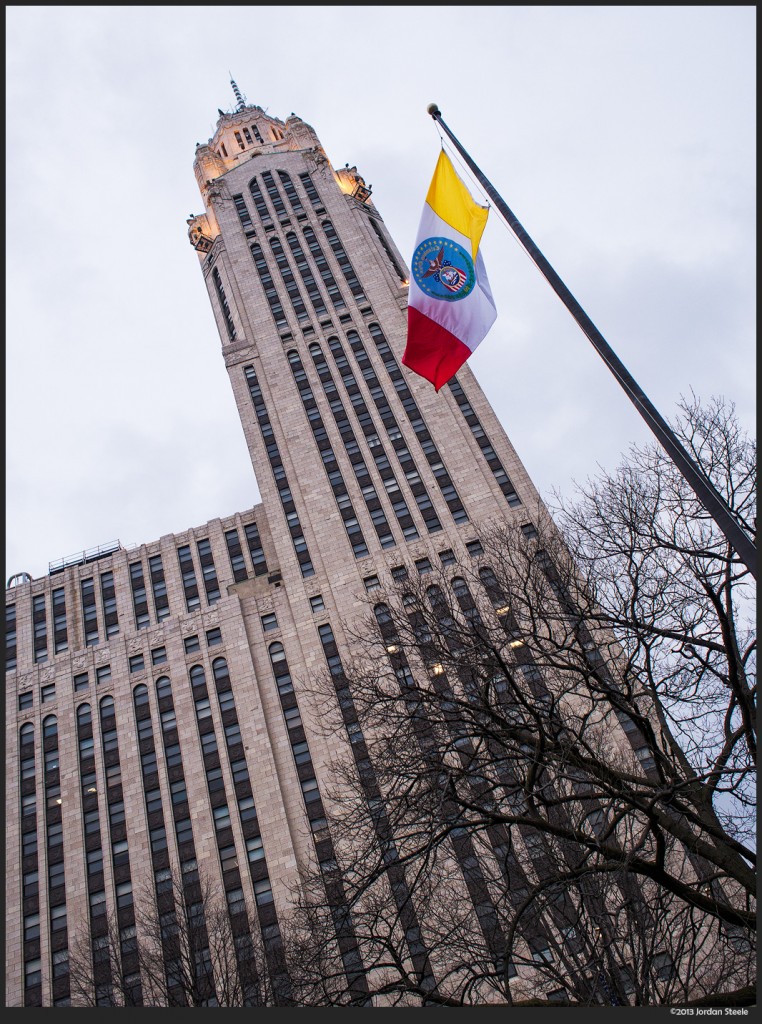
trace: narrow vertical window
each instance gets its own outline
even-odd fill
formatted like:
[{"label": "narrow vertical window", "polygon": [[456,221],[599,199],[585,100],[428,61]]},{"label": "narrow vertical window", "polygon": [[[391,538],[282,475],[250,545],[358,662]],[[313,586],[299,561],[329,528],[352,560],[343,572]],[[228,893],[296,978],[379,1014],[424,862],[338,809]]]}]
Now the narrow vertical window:
[{"label": "narrow vertical window", "polygon": [[289,175],[283,171],[277,171],[284,191],[294,212],[300,214],[304,214],[304,208],[293,183]]},{"label": "narrow vertical window", "polygon": [[480,448],[485,459],[510,507],[517,507],[522,503],[511,481],[481,424],[460,383],[454,378],[447,384],[458,405],[460,410]]},{"label": "narrow vertical window", "polygon": [[190,545],[183,545],[177,549],[178,560],[182,578],[187,611],[192,612],[200,607],[200,596],[191,552]]},{"label": "narrow vertical window", "polygon": [[232,571],[235,582],[240,582],[248,578],[248,574],[238,532],[235,528],[225,532],[225,538]]},{"label": "narrow vertical window", "polygon": [[367,299],[357,276],[332,223],[324,220],[322,227],[341,270],[353,296],[357,302],[366,302]]},{"label": "narrow vertical window", "polygon": [[213,281],[225,324],[228,336],[231,342],[235,340],[236,336],[236,332],[231,313],[218,269],[215,267],[212,272]]},{"label": "narrow vertical window", "polygon": [[267,564],[259,532],[256,523],[253,523],[245,525],[244,530],[251,559],[255,574],[255,576],[266,574],[268,570]]},{"label": "narrow vertical window", "polygon": [[262,179],[264,183],[273,208],[280,220],[287,218],[288,214],[286,208],[272,174],[269,170],[262,173]]},{"label": "narrow vertical window", "polygon": [[242,226],[247,235],[251,236],[256,234],[256,232],[243,196],[239,194],[232,197]]},{"label": "narrow vertical window", "polygon": [[301,573],[304,578],[312,576],[315,572],[293,498],[280,455],[277,443],[274,439],[272,426],[255,370],[252,366],[245,366],[244,372],[262,436],[264,441],[293,545],[299,564]]},{"label": "narrow vertical window", "polygon": [[396,275],[403,284],[408,282],[407,275],[398,262],[392,250],[379,225],[376,221],[374,217],[369,217],[369,221],[379,240],[394,270]]},{"label": "narrow vertical window", "polygon": [[5,664],[6,672],[13,670],[17,667],[17,637],[16,614],[16,607],[14,604],[6,605],[5,653]]},{"label": "narrow vertical window", "polygon": [[306,307],[280,241],[277,237],[273,237],[270,241],[271,248],[287,291],[294,311],[300,321],[309,319],[309,314]]},{"label": "narrow vertical window", "polygon": [[197,549],[203,577],[207,600],[210,606],[220,599],[221,594],[212,553],[210,541],[206,538],[197,542]]},{"label": "narrow vertical window", "polygon": [[52,609],[54,641],[54,649],[55,653],[59,653],[68,649],[68,637],[66,615],[65,591],[63,587],[52,590]]},{"label": "narrow vertical window", "polygon": [[95,588],[93,578],[81,580],[80,588],[84,630],[86,646],[96,645],[99,640]]},{"label": "narrow vertical window", "polygon": [[101,595],[103,606],[104,622],[106,637],[110,637],[119,633],[117,607],[113,573],[111,570],[100,574]]},{"label": "narrow vertical window", "polygon": [[169,617],[170,613],[168,594],[161,555],[149,556],[149,570],[157,621],[160,622]]},{"label": "narrow vertical window", "polygon": [[249,184],[250,192],[254,201],[255,207],[264,228],[273,227],[273,222],[271,216],[260,187],[255,177]]},{"label": "narrow vertical window", "polygon": [[338,309],[346,308],[346,304],[313,229],[306,226],[303,230],[304,236],[327,293],[334,307]]},{"label": "narrow vertical window", "polygon": [[149,609],[142,562],[136,562],[129,565],[129,570],[136,626],[138,630],[149,627],[150,621]]},{"label": "narrow vertical window", "polygon": [[317,212],[321,213],[325,212],[322,201],[312,180],[308,173],[302,173],[299,176],[308,198],[313,207]]},{"label": "narrow vertical window", "polygon": [[327,309],[303,249],[296,235],[291,231],[286,237],[298,270],[303,281],[309,298],[318,316],[327,316]]},{"label": "narrow vertical window", "polygon": [[261,247],[256,243],[251,245],[250,250],[267,300],[276,325],[280,328],[288,325],[288,321]]},{"label": "narrow vertical window", "polygon": [[33,596],[33,615],[32,619],[33,631],[33,655],[35,663],[43,663],[47,661],[47,629],[45,599],[44,594]]}]

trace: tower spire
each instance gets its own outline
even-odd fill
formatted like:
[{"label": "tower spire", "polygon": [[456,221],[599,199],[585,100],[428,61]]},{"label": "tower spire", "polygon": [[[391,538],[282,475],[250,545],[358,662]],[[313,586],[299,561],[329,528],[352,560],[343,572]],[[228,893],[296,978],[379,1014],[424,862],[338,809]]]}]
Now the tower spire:
[{"label": "tower spire", "polygon": [[245,107],[245,101],[235,81],[232,77],[232,73],[228,73],[231,74],[230,83],[233,89],[237,102],[237,111],[242,111]]}]

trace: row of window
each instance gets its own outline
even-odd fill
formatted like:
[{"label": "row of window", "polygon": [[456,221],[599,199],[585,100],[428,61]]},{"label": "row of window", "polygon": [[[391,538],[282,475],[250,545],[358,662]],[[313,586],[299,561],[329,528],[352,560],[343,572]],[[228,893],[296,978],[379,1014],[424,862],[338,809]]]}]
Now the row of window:
[{"label": "row of window", "polygon": [[269,461],[301,572],[304,579],[314,575],[315,570],[309,554],[306,541],[290,488],[283,463],[258,379],[253,366],[245,366],[244,372]]},{"label": "row of window", "polygon": [[[234,130],[233,134],[239,149],[243,151],[249,146],[257,144],[263,145],[265,141],[262,137],[259,127],[254,123],[246,127],[242,127],[241,131]],[[272,125],[269,128],[269,133],[272,141],[281,141],[284,137],[283,132],[278,128]],[[224,143],[220,143],[220,151],[223,157],[228,158],[228,154]]]},{"label": "row of window", "polygon": [[[168,662],[168,658],[165,645],[150,650],[151,666],[156,667]],[[90,684],[90,676],[87,671],[73,675],[73,690],[79,692],[88,689]],[[18,710],[28,710],[34,706],[34,691],[28,690],[18,693]],[[56,696],[56,686],[54,682],[40,686],[40,700],[42,704],[54,701]],[[111,665],[105,665],[95,668],[95,676],[96,686],[111,681]],[[129,657],[129,673],[138,673],[145,670],[145,655],[137,654]],[[207,646],[212,647],[222,643],[222,636],[220,627],[213,627],[205,633]],[[200,650],[199,636],[195,634],[184,638],[184,649],[187,656]],[[270,625],[266,628],[276,628]]]},{"label": "row of window", "polygon": [[[304,324],[310,320],[302,289],[318,319],[328,317],[328,307],[313,270],[317,273],[332,307],[339,311],[346,308],[346,303],[322,246],[312,226],[304,225],[301,232],[307,250],[294,230],[286,231],[285,239],[291,258],[286,255],[280,236],[272,235],[269,240],[270,255],[278,271],[297,323]],[[288,320],[264,250],[259,242],[250,242],[250,249],[270,310],[278,329],[288,328]],[[332,222],[321,221],[323,235],[355,301],[363,303],[368,301]],[[249,191],[261,226],[266,233],[273,230],[275,222],[257,178],[253,178],[249,184]],[[290,225],[289,215],[271,171],[263,172],[262,179],[276,218],[284,226]],[[235,330],[219,273],[216,267],[211,273],[229,338],[235,340]],[[303,206],[292,181],[285,172],[279,171],[281,185],[299,221],[306,219]],[[242,228],[249,239],[256,237],[257,232],[244,196],[239,194],[233,197]],[[326,212],[309,174],[300,174],[301,183],[314,208],[320,213]]]},{"label": "row of window", "polygon": [[461,384],[453,377],[448,386],[455,399],[495,478],[510,507],[516,507],[522,504],[518,495],[500,460],[467,398]]},{"label": "row of window", "polygon": [[[113,570],[80,581],[80,596],[82,633],[85,647],[97,645],[102,637],[108,639],[120,632]],[[129,563],[129,575],[135,627],[142,629],[165,620],[171,613],[166,579],[161,555],[148,556],[148,574],[142,560]],[[50,653],[58,654],[68,650],[70,645],[65,587],[50,590],[50,621],[48,619],[45,594],[32,595],[32,641],[34,661],[39,664],[46,662]],[[209,538],[196,541],[196,551],[206,606],[212,606],[221,598],[221,591]],[[185,601],[185,611],[191,612],[201,607],[202,601],[194,558],[189,544],[180,546],[177,551]],[[226,544],[235,583],[248,578],[249,572],[238,530],[234,528],[225,532]],[[267,573],[267,565],[259,532],[255,522],[244,526],[246,548],[255,577]],[[17,622],[15,603],[6,606],[6,672],[16,668]]]}]

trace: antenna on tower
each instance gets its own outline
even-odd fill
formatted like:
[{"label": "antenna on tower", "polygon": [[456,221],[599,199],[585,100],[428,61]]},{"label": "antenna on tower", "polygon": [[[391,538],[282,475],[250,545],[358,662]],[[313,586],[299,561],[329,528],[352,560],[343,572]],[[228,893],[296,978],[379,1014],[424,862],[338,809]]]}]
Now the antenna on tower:
[{"label": "antenna on tower", "polygon": [[242,111],[245,107],[245,101],[236,83],[233,79],[231,73],[229,72],[231,75],[230,79],[230,83],[233,89],[237,102],[237,111]]}]

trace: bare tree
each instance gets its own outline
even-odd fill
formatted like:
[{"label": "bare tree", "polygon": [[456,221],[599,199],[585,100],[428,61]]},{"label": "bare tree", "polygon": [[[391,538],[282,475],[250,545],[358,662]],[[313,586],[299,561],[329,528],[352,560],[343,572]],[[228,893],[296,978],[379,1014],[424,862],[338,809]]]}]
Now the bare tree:
[{"label": "bare tree", "polygon": [[126,938],[115,917],[107,916],[95,929],[97,936],[80,935],[70,950],[70,973],[73,997],[78,1005],[167,1006],[263,1006],[283,1004],[282,977],[287,973],[282,950],[265,952],[256,916],[245,906],[230,908],[223,892],[204,876],[188,879],[168,870],[159,890],[152,886],[144,888],[135,898],[136,926]]},{"label": "bare tree", "polygon": [[[371,614],[353,633],[356,657],[314,684],[327,729],[346,728],[353,756],[337,759],[331,832],[355,935],[360,943],[372,994],[389,1002],[437,1002],[453,1005],[526,1000],[626,1004],[748,1001],[753,998],[756,877],[754,868],[755,650],[752,579],[669,461],[658,449],[634,449],[622,469],[580,489],[579,502],[556,510],[556,524],[539,508],[533,520],[496,522],[477,558],[410,575],[373,594]],[[684,403],[677,432],[748,531],[754,522],[755,450],[722,400],[708,407]],[[305,890],[301,910],[315,940],[315,974],[334,979],[321,998],[341,1003],[341,971],[330,929],[332,908],[318,882]],[[422,925],[413,942],[403,912],[407,899]]]}]

